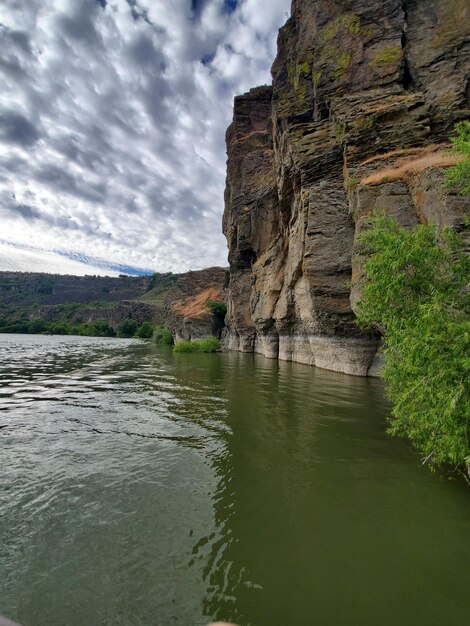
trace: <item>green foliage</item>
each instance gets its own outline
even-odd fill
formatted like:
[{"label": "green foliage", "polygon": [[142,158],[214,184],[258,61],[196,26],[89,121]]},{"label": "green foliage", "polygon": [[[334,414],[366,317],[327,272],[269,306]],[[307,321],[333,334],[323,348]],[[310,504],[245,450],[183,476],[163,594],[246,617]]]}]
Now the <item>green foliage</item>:
[{"label": "green foliage", "polygon": [[115,336],[115,332],[113,328],[107,322],[103,320],[98,321],[93,323],[85,324],[80,324],[76,326],[71,326],[69,334],[76,334],[84,336],[109,337]]},{"label": "green foliage", "polygon": [[204,340],[183,341],[176,344],[173,349],[175,353],[176,352],[186,353],[193,352],[201,352],[210,353],[218,351],[220,348],[220,342],[216,337],[211,337]]},{"label": "green foliage", "polygon": [[46,295],[50,295],[54,293],[53,283],[50,281],[45,280],[45,281],[40,282],[36,288],[36,292],[37,294]]},{"label": "green foliage", "polygon": [[366,277],[357,321],[364,327],[379,327],[385,334],[383,351],[385,363],[383,375],[387,383],[388,394],[394,405],[389,433],[408,437],[431,466],[448,465],[462,467],[470,464],[470,301],[468,289],[468,277],[470,273],[470,257],[465,254],[461,238],[450,230],[421,225],[410,231],[400,228],[394,221],[384,218],[374,218],[371,229],[362,235],[363,253],[367,255],[365,266]]},{"label": "green foliage", "polygon": [[360,185],[360,178],[352,176],[347,179],[346,186],[348,193],[354,193],[359,185]]},{"label": "green foliage", "polygon": [[172,332],[166,327],[162,325],[156,327],[153,334],[153,340],[157,343],[165,345],[173,345],[174,342]]},{"label": "green foliage", "polygon": [[402,48],[399,46],[387,46],[378,50],[375,54],[373,59],[370,64],[373,67],[380,67],[397,63],[401,59],[402,55]]},{"label": "green foliage", "polygon": [[48,333],[50,334],[61,335],[68,335],[73,334],[72,331],[71,327],[65,323],[61,322],[55,322],[48,325]]},{"label": "green foliage", "polygon": [[143,322],[137,330],[135,334],[136,337],[144,339],[148,339],[152,337],[154,333],[154,329],[153,325],[149,322],[145,321],[147,322]]},{"label": "green foliage", "polygon": [[95,321],[94,325],[97,335],[95,336],[106,337],[112,337],[116,335],[114,329],[110,326],[108,322],[103,320],[100,320],[96,322]]},{"label": "green foliage", "polygon": [[218,301],[209,301],[205,304],[210,310],[215,317],[223,321],[226,315],[227,311],[227,306],[224,302]]},{"label": "green foliage", "polygon": [[13,321],[2,319],[0,323],[0,332],[5,333],[16,333],[23,334],[29,332],[29,322],[26,320],[17,320]]},{"label": "green foliage", "polygon": [[24,320],[17,320],[11,321],[7,319],[0,319],[0,332],[8,333],[35,334],[81,335],[82,336],[109,337],[115,336],[114,330],[106,321],[102,320],[86,324],[75,324],[65,321],[61,321],[47,322],[41,319],[34,319],[30,321]]},{"label": "green foliage", "polygon": [[134,336],[139,326],[138,321],[131,319],[127,319],[120,324],[118,328],[118,337],[125,338],[130,338]]},{"label": "green foliage", "polygon": [[44,320],[36,319],[38,320],[33,320],[29,323],[28,328],[28,333],[35,334],[44,333],[47,329],[48,325]]},{"label": "green foliage", "polygon": [[464,157],[461,162],[447,170],[447,175],[448,185],[459,189],[461,195],[466,195],[470,194],[470,121],[464,121],[457,124],[455,128],[457,136],[451,139],[453,146],[453,152]]}]

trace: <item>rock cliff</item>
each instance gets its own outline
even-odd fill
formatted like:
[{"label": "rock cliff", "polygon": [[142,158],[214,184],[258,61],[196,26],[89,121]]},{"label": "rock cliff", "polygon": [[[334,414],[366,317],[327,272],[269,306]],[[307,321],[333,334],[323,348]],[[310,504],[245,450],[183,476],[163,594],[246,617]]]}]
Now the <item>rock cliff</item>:
[{"label": "rock cliff", "polygon": [[235,98],[233,121],[226,134],[228,159],[223,228],[229,246],[230,280],[227,296],[228,309],[225,344],[228,349],[258,352],[270,357],[302,362],[355,375],[374,374],[378,336],[359,332],[354,320],[354,307],[359,295],[350,289],[350,280],[360,273],[356,242],[366,219],[375,211],[384,211],[409,227],[421,221],[462,228],[469,202],[443,188],[443,168],[453,163],[446,150],[455,123],[470,116],[470,4],[465,0],[301,0],[293,0],[291,17],[279,32],[277,57],[272,68],[273,84]]},{"label": "rock cliff", "polygon": [[153,307],[154,312],[152,321],[167,325],[171,331],[176,342],[183,340],[201,339],[213,336],[220,337],[223,326],[218,318],[214,316],[207,306],[208,301],[225,302],[225,288],[228,276],[227,271],[220,267],[214,267],[201,270],[193,271],[178,275],[174,275],[174,280],[163,289],[159,287],[150,291],[140,298],[140,304]]}]

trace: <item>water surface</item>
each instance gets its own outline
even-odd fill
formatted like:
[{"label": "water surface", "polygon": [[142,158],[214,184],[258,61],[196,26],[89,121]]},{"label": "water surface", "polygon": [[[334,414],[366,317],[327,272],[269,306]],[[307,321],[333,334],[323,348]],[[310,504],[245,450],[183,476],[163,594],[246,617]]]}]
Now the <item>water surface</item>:
[{"label": "water surface", "polygon": [[380,381],[362,379],[236,353],[210,355],[176,354],[145,342],[111,339],[0,335],[0,611],[28,626],[141,626],[202,625],[215,618],[235,621],[242,626],[461,626],[469,621],[470,492],[463,483],[447,481],[428,472],[405,443],[385,436],[387,406]]}]

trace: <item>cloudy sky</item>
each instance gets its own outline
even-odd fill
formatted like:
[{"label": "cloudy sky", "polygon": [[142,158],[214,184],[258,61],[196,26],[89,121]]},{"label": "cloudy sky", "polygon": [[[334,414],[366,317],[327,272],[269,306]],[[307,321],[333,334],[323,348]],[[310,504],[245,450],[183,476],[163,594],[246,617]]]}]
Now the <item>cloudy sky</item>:
[{"label": "cloudy sky", "polygon": [[226,155],[223,135],[232,115],[233,96],[257,85],[270,82],[270,67],[275,55],[277,30],[290,13],[290,0],[0,0],[0,269],[78,273],[114,273],[146,270],[179,272],[227,262],[226,242],[221,233]]}]

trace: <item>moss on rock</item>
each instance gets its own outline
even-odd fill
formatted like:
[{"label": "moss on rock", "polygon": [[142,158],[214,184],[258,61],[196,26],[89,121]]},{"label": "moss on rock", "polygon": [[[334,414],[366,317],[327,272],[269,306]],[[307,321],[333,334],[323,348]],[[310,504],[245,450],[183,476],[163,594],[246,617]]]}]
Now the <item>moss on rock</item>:
[{"label": "moss on rock", "polygon": [[394,64],[401,60],[402,54],[402,50],[401,46],[387,46],[377,50],[370,64],[372,66],[376,68]]}]

